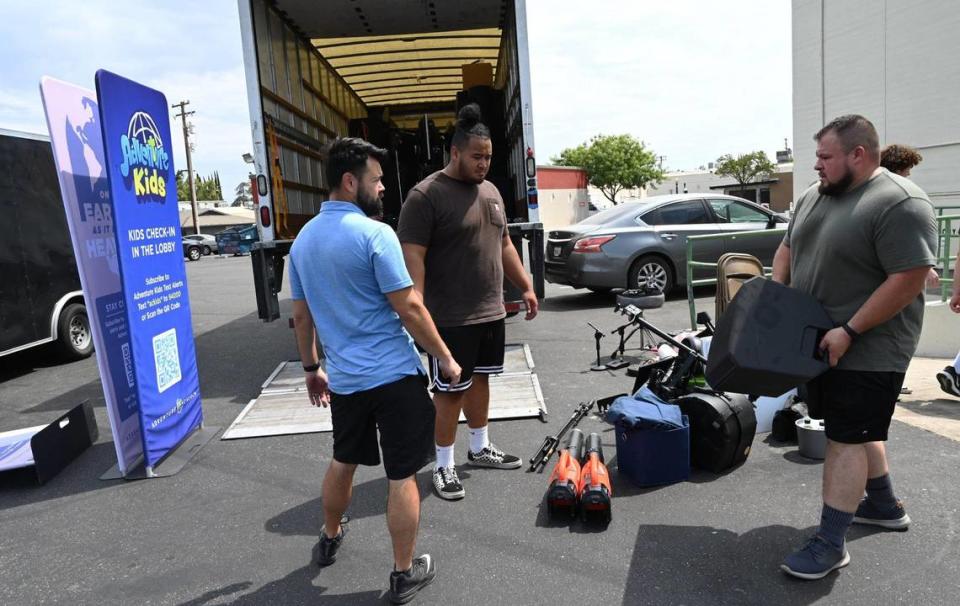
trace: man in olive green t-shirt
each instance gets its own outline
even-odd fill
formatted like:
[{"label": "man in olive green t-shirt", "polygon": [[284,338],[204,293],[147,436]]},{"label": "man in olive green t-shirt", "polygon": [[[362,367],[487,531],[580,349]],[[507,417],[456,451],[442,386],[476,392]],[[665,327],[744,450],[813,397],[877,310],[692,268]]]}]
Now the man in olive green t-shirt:
[{"label": "man in olive green t-shirt", "polygon": [[819,530],[802,549],[790,555],[781,566],[786,573],[805,579],[819,579],[850,562],[843,537],[852,522],[900,530],[907,529],[910,519],[892,491],[884,443],[904,376],[919,339],[924,303],[922,291],[927,274],[936,261],[937,229],[932,205],[924,192],[912,182],[881,168],[878,136],[873,124],[860,115],[838,117],[817,133],[817,161],[815,166],[821,180],[799,197],[786,237],[775,255],[773,279],[815,296],[837,326],[825,334],[819,346],[829,358],[831,369],[808,385],[810,405],[823,413],[827,443],[823,474],[823,508]]}]

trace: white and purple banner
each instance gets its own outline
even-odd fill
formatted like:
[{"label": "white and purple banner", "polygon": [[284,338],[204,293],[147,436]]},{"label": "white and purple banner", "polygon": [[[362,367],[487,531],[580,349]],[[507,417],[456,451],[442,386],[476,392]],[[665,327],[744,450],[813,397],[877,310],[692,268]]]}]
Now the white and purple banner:
[{"label": "white and purple banner", "polygon": [[144,456],[137,389],[124,296],[118,261],[113,206],[111,198],[96,94],[92,91],[50,78],[44,77],[40,86],[67,219],[72,238],[74,252],[94,341],[97,361],[117,456],[120,473],[126,475]]}]

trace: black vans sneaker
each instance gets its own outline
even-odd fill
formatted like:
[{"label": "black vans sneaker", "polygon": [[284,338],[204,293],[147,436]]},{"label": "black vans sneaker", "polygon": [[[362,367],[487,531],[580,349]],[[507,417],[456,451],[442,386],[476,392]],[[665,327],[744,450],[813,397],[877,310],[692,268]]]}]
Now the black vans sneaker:
[{"label": "black vans sneaker", "polygon": [[457,471],[455,466],[436,468],[433,473],[433,482],[435,490],[438,496],[446,500],[456,500],[461,499],[466,495],[458,476]]},{"label": "black vans sneaker", "polygon": [[416,593],[431,583],[435,578],[437,571],[435,562],[429,554],[425,554],[414,559],[410,570],[403,572],[393,571],[390,576],[390,599],[393,604],[404,604],[410,601],[415,597]]},{"label": "black vans sneaker", "polygon": [[337,536],[332,539],[328,537],[325,531],[325,527],[321,527],[319,543],[319,551],[317,563],[319,567],[325,567],[331,565],[336,561],[337,553],[342,543],[347,528],[341,524],[340,530]]},{"label": "black vans sneaker", "polygon": [[504,452],[491,442],[482,450],[478,453],[474,453],[468,449],[468,461],[472,466],[502,469],[515,469],[521,467],[522,463],[519,457]]}]

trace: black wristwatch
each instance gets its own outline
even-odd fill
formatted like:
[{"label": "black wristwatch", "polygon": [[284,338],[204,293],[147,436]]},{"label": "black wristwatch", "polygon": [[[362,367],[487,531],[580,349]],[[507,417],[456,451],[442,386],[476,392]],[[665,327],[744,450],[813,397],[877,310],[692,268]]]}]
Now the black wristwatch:
[{"label": "black wristwatch", "polygon": [[851,340],[856,340],[861,334],[851,328],[847,322],[842,325],[843,330],[847,333]]},{"label": "black wristwatch", "polygon": [[320,363],[313,363],[315,364],[308,365],[304,365],[303,368],[304,372],[313,372],[317,371],[320,367]]}]

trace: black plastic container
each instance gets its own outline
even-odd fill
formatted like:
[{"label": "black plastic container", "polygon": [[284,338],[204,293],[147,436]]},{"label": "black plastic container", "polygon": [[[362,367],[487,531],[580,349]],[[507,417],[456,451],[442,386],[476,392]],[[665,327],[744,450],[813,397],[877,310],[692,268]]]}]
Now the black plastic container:
[{"label": "black plastic container", "polygon": [[830,366],[818,353],[820,338],[835,325],[820,304],[811,296],[773,281],[758,277],[745,282],[718,323],[716,332],[711,342],[706,370],[706,378],[711,387],[720,391],[766,396],[778,396],[809,381],[827,370]]}]

